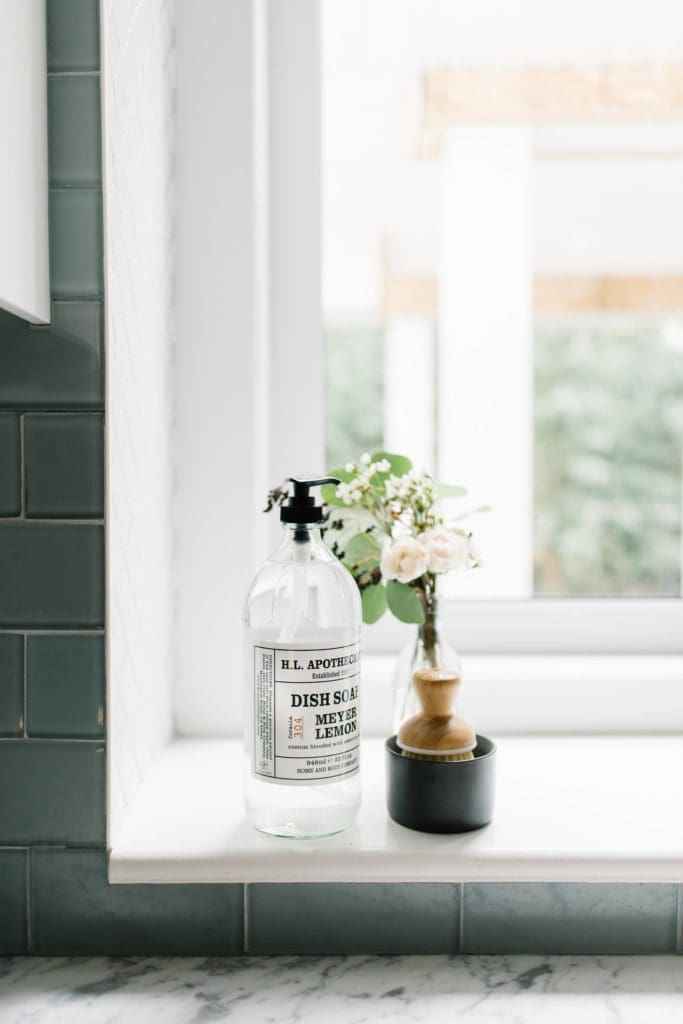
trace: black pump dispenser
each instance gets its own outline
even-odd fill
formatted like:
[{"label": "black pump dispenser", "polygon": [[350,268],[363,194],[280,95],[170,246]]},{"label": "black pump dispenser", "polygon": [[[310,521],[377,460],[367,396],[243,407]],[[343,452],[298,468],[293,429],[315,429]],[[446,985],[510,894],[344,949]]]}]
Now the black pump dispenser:
[{"label": "black pump dispenser", "polygon": [[315,487],[327,484],[340,484],[338,478],[328,477],[309,480],[302,480],[295,478],[288,478],[294,486],[291,496],[280,507],[280,518],[282,522],[298,524],[313,524],[321,522],[323,518],[323,504],[316,504],[314,498],[309,492],[311,487]]}]

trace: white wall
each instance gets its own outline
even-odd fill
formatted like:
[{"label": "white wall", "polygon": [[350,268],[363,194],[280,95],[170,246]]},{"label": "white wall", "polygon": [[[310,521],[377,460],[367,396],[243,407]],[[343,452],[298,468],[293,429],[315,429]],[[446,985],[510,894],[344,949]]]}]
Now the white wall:
[{"label": "white wall", "polygon": [[0,307],[34,322],[49,322],[50,316],[48,225],[47,101],[46,62],[46,13],[44,0],[0,0],[0,137],[2,148],[0,155]]},{"label": "white wall", "polygon": [[143,775],[171,734],[170,687],[172,675],[172,634],[173,592],[171,570],[171,455],[173,323],[174,0],[105,0],[101,8],[105,220],[105,268],[107,355],[107,450],[108,662],[109,838],[110,844]]}]

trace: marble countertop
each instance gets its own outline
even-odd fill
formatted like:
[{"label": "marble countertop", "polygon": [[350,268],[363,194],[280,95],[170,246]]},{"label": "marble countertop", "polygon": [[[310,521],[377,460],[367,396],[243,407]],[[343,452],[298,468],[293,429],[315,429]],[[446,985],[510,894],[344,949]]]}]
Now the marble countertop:
[{"label": "marble countertop", "polygon": [[378,1022],[444,1022],[462,1018],[473,1024],[500,1022],[526,1024],[604,1024],[667,1024],[683,1018],[683,961],[676,957],[483,957],[465,956],[452,959],[444,957],[367,957],[179,959],[21,958],[0,960],[0,1020],[5,1024],[80,1024],[93,1021],[114,1024],[202,1024],[222,1022],[296,1024],[374,1024]]}]

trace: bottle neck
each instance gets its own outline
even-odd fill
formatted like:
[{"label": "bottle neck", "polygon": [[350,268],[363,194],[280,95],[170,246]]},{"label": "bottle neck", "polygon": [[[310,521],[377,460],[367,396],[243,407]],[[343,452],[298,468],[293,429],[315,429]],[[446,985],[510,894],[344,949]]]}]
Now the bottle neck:
[{"label": "bottle neck", "polygon": [[328,561],[335,558],[324,543],[321,537],[319,524],[304,524],[282,523],[282,535],[280,543],[272,555],[270,560],[274,562],[288,562],[305,563],[317,561]]},{"label": "bottle neck", "polygon": [[429,594],[423,595],[422,600],[424,615],[424,622],[418,626],[418,635],[419,641],[423,646],[427,657],[428,665],[437,666],[437,647],[440,639],[439,630],[438,605],[436,593],[433,589]]},{"label": "bottle neck", "polygon": [[282,523],[283,529],[293,543],[308,544],[322,541],[320,534],[320,525],[318,524]]}]

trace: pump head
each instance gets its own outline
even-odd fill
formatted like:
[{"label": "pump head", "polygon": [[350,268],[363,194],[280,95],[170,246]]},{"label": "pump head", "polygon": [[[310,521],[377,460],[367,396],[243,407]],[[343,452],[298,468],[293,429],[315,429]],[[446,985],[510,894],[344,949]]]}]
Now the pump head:
[{"label": "pump head", "polygon": [[331,477],[303,481],[295,478],[288,478],[294,485],[292,494],[280,507],[280,518],[282,522],[301,524],[312,524],[321,522],[323,518],[323,506],[315,503],[314,498],[309,492],[310,488],[327,484],[339,484],[341,480]]}]

